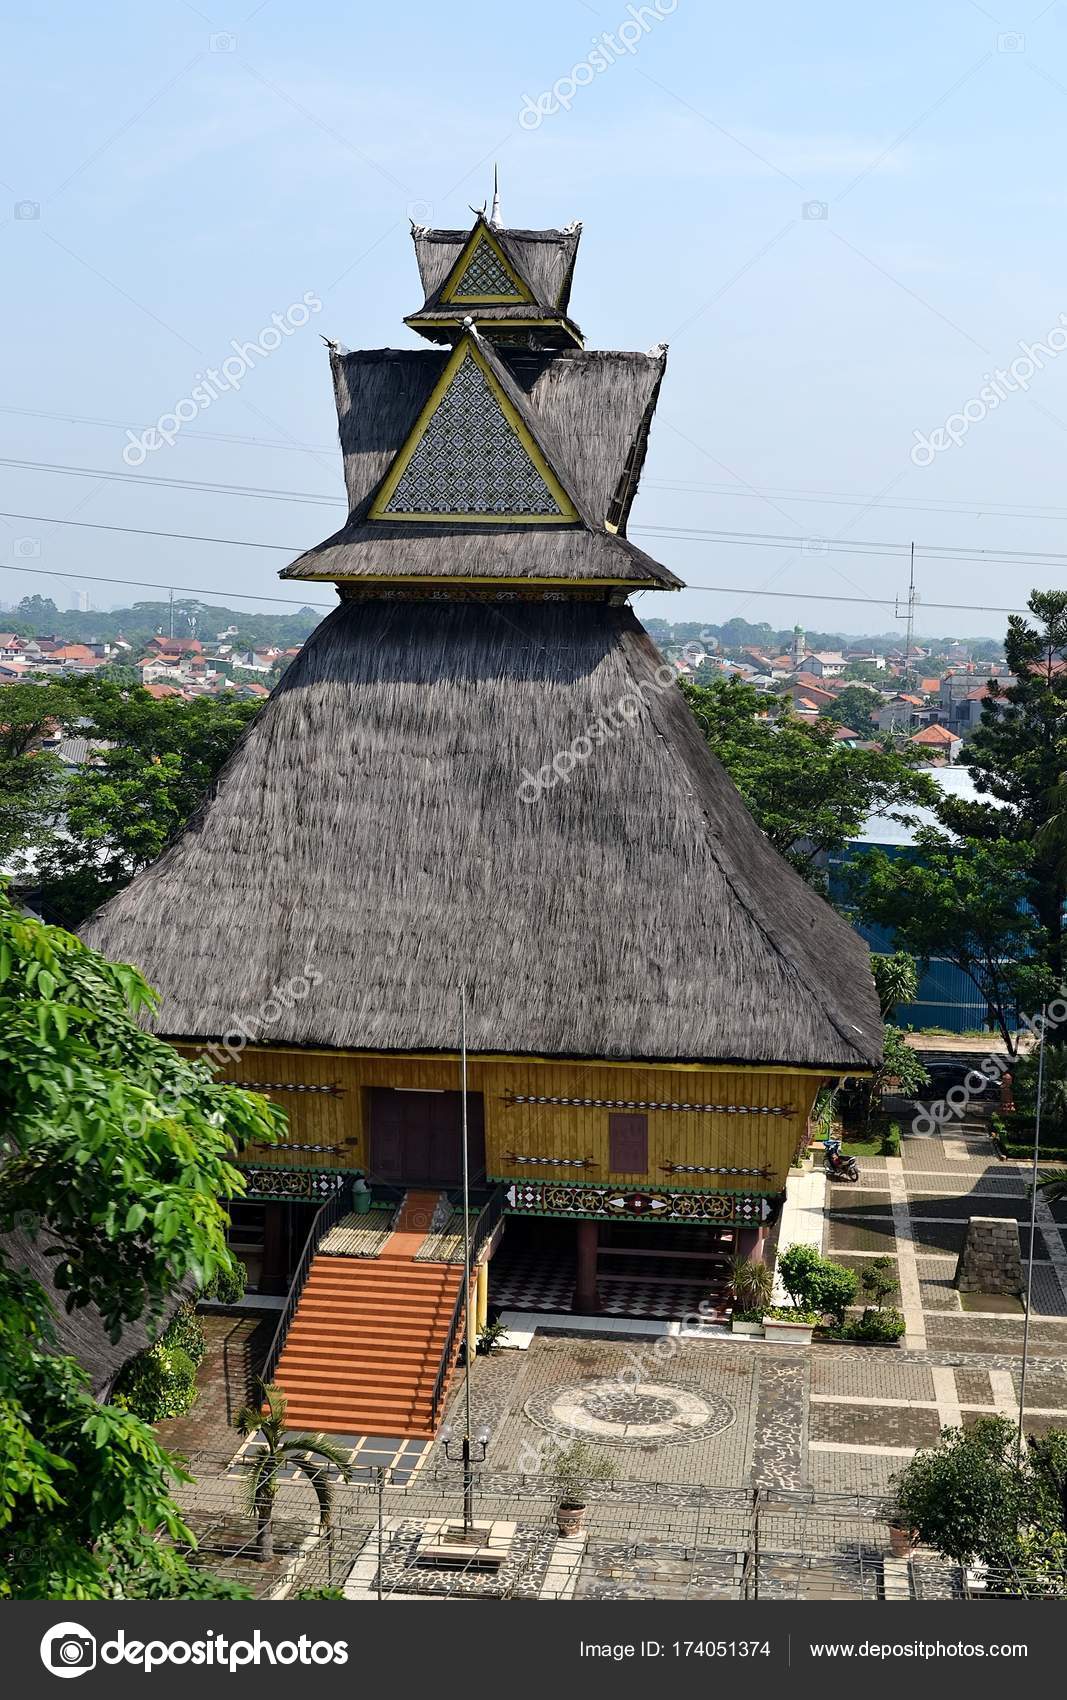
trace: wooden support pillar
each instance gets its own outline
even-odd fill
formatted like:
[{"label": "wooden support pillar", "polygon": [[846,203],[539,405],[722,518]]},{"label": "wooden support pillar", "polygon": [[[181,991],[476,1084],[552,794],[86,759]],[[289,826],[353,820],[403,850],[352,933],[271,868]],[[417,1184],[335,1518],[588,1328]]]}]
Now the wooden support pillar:
[{"label": "wooden support pillar", "polygon": [[576,1278],[574,1299],[572,1309],[575,1314],[595,1315],[599,1313],[599,1305],[597,1288],[598,1224],[594,1222],[580,1221],[576,1229]]},{"label": "wooden support pillar", "polygon": [[270,1202],[264,1206],[264,1232],[263,1257],[259,1288],[261,1292],[269,1294],[286,1294],[290,1283],[289,1260],[288,1205]]},{"label": "wooden support pillar", "polygon": [[745,1227],[738,1230],[738,1252],[740,1256],[761,1263],[765,1261],[767,1231],[764,1226],[758,1227]]},{"label": "wooden support pillar", "polygon": [[487,1327],[488,1315],[488,1259],[477,1265],[477,1298],[476,1309],[477,1329],[479,1333]]}]

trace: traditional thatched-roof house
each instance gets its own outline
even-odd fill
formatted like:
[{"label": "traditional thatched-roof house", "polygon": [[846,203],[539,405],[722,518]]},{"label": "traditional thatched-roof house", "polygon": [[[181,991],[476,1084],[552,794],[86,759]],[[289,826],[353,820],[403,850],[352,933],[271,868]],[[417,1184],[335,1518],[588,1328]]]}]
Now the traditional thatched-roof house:
[{"label": "traditional thatched-roof house", "polygon": [[[342,600],[296,657],[182,836],[88,925],[93,945],[139,964],[162,993],[159,1030],[281,1099],[292,1114],[282,1148],[247,1154],[251,1194],[261,1205],[264,1279],[284,1283],[304,1240],[299,1204],[326,1196],[341,1173],[365,1175],[378,1196],[416,1187],[448,1194],[460,1180],[460,988],[467,989],[471,1162],[506,1206],[507,1233],[493,1263],[500,1298],[522,1304],[521,1256],[533,1243],[540,1267],[558,1269],[561,1303],[628,1314],[710,1291],[725,1253],[757,1246],[776,1209],[816,1091],[828,1077],[870,1071],[880,1055],[880,1022],[864,944],[771,848],[703,741],[668,668],[627,605],[634,590],[677,588],[679,580],[625,537],[667,355],[587,351],[567,309],[579,231],[509,231],[479,215],[471,231],[414,231],[426,303],[407,323],[443,348],[330,353],[350,510],[345,527],[285,569],[285,578],[336,581]],[[353,1412],[315,1359],[313,1342],[281,1360],[300,1420],[327,1426],[430,1421],[424,1397]]]}]

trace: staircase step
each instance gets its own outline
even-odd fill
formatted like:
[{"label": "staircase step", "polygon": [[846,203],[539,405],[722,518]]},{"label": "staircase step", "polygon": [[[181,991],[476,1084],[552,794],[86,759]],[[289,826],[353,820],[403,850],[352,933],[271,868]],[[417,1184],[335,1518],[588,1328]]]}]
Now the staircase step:
[{"label": "staircase step", "polygon": [[[277,1366],[276,1379],[288,1394],[290,1423],[327,1432],[430,1437],[433,1398],[462,1282],[462,1271],[450,1264],[416,1264],[405,1246],[418,1246],[413,1233],[398,1251],[373,1260],[317,1254],[313,1261]],[[458,1340],[446,1378],[446,1389],[458,1354]]]}]

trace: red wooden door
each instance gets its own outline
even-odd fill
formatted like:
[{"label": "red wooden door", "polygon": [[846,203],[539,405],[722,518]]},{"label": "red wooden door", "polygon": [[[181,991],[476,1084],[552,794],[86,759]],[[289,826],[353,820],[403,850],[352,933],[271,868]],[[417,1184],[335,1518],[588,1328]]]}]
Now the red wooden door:
[{"label": "red wooden door", "polygon": [[[408,1092],[385,1088],[368,1089],[369,1167],[371,1178],[385,1182],[434,1185],[450,1189],[459,1187],[462,1179],[462,1098],[459,1092]],[[481,1094],[468,1094],[468,1142],[470,1177],[474,1182],[484,1174],[484,1109]]]}]

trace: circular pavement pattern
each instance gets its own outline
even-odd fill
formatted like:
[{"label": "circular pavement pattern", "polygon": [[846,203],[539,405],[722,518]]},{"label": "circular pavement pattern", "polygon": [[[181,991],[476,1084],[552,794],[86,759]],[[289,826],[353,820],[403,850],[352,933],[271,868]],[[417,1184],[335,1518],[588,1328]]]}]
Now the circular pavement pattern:
[{"label": "circular pavement pattern", "polygon": [[565,1439],[585,1439],[600,1445],[635,1446],[683,1444],[713,1436],[733,1424],[737,1413],[725,1398],[688,1385],[612,1379],[594,1379],[542,1389],[527,1400],[523,1408],[530,1421]]}]

